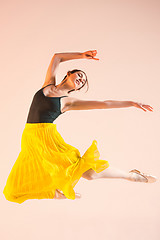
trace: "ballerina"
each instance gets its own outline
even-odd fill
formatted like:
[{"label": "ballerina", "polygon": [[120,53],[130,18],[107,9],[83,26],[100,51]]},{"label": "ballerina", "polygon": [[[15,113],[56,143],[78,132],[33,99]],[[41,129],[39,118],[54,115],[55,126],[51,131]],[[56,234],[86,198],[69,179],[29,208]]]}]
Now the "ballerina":
[{"label": "ballerina", "polygon": [[15,163],[9,175],[3,192],[7,200],[18,203],[22,203],[27,200],[32,199],[76,199],[81,198],[81,194],[75,193],[74,188],[81,177],[90,180],[102,178],[112,178],[123,179],[136,182],[151,183],[155,182],[157,178],[151,175],[135,169],[126,172],[115,167],[111,167],[108,161],[99,159],[100,155],[97,146],[97,141],[94,139],[91,145],[81,157],[78,149],[65,142],[61,135],[57,130],[54,120],[61,115],[68,111],[75,110],[103,109],[127,107],[136,107],[146,111],[153,111],[153,108],[149,105],[131,101],[88,101],[78,99],[70,96],[71,91],[80,91],[84,86],[88,86],[88,81],[86,73],[82,70],[76,69],[69,71],[60,84],[56,85],[56,74],[59,64],[65,61],[76,59],[88,59],[99,60],[96,56],[98,51],[93,50],[81,53],[77,52],[73,53],[55,53],[51,60],[43,86],[34,95],[22,135],[21,142],[21,150]]}]

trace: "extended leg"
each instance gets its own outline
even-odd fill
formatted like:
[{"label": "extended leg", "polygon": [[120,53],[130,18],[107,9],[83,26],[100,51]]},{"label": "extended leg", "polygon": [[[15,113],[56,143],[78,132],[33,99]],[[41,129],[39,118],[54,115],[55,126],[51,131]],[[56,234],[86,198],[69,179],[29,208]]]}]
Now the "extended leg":
[{"label": "extended leg", "polygon": [[89,180],[97,179],[102,178],[116,178],[128,180],[133,181],[141,182],[145,182],[146,180],[145,178],[141,176],[136,174],[137,173],[132,173],[132,174],[128,172],[126,172],[117,168],[109,166],[109,167],[99,173],[97,173],[92,169],[90,169],[83,174],[82,177],[83,177]]},{"label": "extended leg", "polygon": [[109,166],[109,167],[102,171],[103,172],[97,173],[92,169],[90,169],[83,174],[82,177],[83,177],[89,180],[93,179],[102,178],[119,178],[126,179],[130,176],[129,175],[128,173],[117,168],[116,168]]}]

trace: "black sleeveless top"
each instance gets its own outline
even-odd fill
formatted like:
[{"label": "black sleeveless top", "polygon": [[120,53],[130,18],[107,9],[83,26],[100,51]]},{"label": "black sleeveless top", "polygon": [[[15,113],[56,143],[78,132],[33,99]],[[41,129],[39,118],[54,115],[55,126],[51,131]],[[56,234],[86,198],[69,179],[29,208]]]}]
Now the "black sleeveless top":
[{"label": "black sleeveless top", "polygon": [[66,97],[68,96],[54,97],[48,97],[44,95],[43,90],[46,87],[54,84],[50,84],[46,86],[45,86],[35,93],[30,107],[27,119],[27,123],[53,123],[53,122],[58,116],[62,114],[61,109],[61,104],[60,100],[62,97]]}]

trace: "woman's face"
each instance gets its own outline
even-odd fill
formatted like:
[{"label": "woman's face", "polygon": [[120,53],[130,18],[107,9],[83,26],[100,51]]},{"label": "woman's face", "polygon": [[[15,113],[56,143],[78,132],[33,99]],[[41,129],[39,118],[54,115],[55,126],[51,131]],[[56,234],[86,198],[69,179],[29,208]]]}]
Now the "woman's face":
[{"label": "woman's face", "polygon": [[69,83],[73,85],[71,86],[76,90],[83,86],[84,85],[86,81],[86,77],[84,73],[80,71],[78,72],[77,72],[70,74],[67,73]]}]

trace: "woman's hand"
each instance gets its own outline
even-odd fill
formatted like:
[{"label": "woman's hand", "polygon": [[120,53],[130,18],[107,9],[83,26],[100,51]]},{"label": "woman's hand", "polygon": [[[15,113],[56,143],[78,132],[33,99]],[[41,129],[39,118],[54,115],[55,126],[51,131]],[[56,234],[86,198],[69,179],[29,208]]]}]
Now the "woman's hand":
[{"label": "woman's hand", "polygon": [[83,53],[82,54],[83,58],[90,59],[98,60],[100,59],[96,58],[95,57],[97,53],[97,51],[95,50],[91,51],[87,51]]},{"label": "woman's hand", "polygon": [[[153,108],[149,105],[144,104],[136,102],[132,102],[132,105],[135,107],[142,109],[144,111],[150,110],[148,111],[153,111]],[[147,109],[147,110],[146,110],[146,109]]]}]

